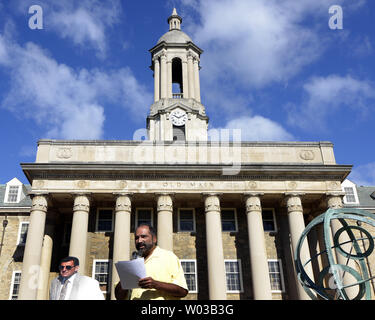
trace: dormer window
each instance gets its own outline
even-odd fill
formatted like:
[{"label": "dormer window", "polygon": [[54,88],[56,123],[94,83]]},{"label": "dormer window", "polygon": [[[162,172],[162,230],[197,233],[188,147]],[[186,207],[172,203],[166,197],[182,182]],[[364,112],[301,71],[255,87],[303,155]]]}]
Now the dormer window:
[{"label": "dormer window", "polygon": [[4,203],[18,203],[25,198],[25,191],[23,185],[17,178],[14,178],[6,184],[6,187],[4,199]]},{"label": "dormer window", "polygon": [[350,180],[346,179],[342,184],[342,191],[346,192],[345,193],[345,195],[343,199],[344,204],[359,204],[358,196],[356,188],[356,185],[352,182]]},{"label": "dormer window", "polygon": [[16,203],[18,202],[18,198],[19,190],[20,189],[19,186],[9,186],[7,201],[7,202],[12,203]]}]

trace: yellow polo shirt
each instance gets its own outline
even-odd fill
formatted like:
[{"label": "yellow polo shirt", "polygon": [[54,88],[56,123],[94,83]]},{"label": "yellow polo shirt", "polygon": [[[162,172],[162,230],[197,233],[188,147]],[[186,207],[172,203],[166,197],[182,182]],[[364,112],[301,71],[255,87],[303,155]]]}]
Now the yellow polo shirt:
[{"label": "yellow polo shirt", "polygon": [[[152,278],[158,281],[175,284],[183,288],[188,289],[182,266],[177,256],[172,252],[156,246],[152,253],[145,261],[145,267],[147,276]],[[132,290],[130,300],[175,300],[179,298],[168,295],[155,289],[148,289],[136,288]]]}]

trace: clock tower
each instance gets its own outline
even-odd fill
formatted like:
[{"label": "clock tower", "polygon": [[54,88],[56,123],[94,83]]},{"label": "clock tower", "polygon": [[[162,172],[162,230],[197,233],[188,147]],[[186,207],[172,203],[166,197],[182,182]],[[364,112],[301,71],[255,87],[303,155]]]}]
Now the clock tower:
[{"label": "clock tower", "polygon": [[190,37],[181,30],[182,19],[174,8],[172,14],[168,19],[169,29],[158,41],[156,45],[150,50],[152,63],[151,68],[154,73],[154,102],[150,108],[150,112],[147,118],[147,127],[149,140],[154,141],[207,141],[207,134],[208,118],[205,112],[205,107],[201,104],[199,72],[200,55],[204,52],[199,47],[195,45]]}]

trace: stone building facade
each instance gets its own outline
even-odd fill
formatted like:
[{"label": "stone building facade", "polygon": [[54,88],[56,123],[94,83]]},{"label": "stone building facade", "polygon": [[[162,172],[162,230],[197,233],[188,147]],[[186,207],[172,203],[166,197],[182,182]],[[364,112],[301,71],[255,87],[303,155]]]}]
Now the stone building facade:
[{"label": "stone building facade", "polygon": [[[295,277],[293,251],[307,222],[330,207],[342,205],[341,183],[350,172],[352,166],[336,164],[332,142],[259,142],[209,141],[207,137],[208,118],[200,98],[199,74],[201,49],[181,30],[182,18],[174,10],[168,21],[170,29],[150,51],[154,76],[155,100],[147,117],[148,139],[143,141],[89,141],[39,140],[36,162],[20,164],[31,186],[29,192],[31,199],[28,232],[23,254],[22,275],[19,286],[18,299],[48,299],[49,281],[57,275],[58,260],[69,254],[79,257],[82,273],[99,279],[107,299],[113,299],[113,287],[119,280],[113,264],[120,260],[129,260],[135,248],[133,234],[136,224],[147,221],[157,228],[159,246],[174,251],[181,260],[189,283],[190,292],[186,299],[308,299]],[[311,244],[303,248],[303,256],[307,261],[319,241],[311,238]],[[7,298],[7,292],[1,292],[1,299]],[[180,92],[172,92],[176,83]]]}]

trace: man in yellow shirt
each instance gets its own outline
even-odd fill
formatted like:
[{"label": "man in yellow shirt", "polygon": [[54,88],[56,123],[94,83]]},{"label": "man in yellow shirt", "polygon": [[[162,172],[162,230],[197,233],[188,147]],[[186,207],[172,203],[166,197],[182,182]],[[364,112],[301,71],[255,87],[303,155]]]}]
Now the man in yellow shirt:
[{"label": "man in yellow shirt", "polygon": [[[155,231],[150,225],[139,225],[135,232],[135,245],[138,252],[145,260],[145,265],[147,277],[139,280],[139,287],[132,290],[130,297],[131,300],[153,300],[160,299],[165,300],[178,299],[184,297],[188,294],[188,290],[183,270],[180,262],[177,256],[172,252],[161,248],[156,245],[157,240]],[[126,298],[128,294],[128,290],[123,290],[120,282],[116,285],[115,292],[116,299],[121,300]]]}]

